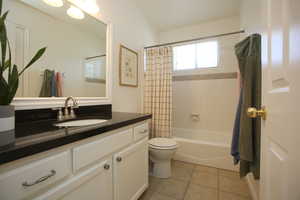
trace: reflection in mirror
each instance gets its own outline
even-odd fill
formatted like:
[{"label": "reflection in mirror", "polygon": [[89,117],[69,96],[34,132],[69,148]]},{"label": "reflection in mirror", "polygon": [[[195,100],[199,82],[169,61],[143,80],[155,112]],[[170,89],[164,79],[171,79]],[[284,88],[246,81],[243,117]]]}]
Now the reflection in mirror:
[{"label": "reflection in mirror", "polygon": [[33,54],[35,50],[46,45],[47,49],[45,55],[27,71],[20,81],[20,86],[16,97],[64,97],[68,96],[83,97],[106,97],[106,32],[107,26],[93,17],[85,13],[65,0],[54,1],[46,0],[10,0],[6,2],[6,7],[10,12],[7,24],[8,28],[8,34],[12,49],[14,62],[20,66],[26,63],[29,56]]}]

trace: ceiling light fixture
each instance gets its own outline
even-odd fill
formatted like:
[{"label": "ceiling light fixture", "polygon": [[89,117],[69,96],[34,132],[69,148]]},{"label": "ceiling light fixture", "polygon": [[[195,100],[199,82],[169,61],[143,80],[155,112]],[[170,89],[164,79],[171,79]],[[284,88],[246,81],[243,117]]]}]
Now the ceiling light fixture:
[{"label": "ceiling light fixture", "polygon": [[82,9],[86,11],[87,13],[92,14],[97,14],[99,12],[99,8],[95,1],[89,0],[82,4]]},{"label": "ceiling light fixture", "polygon": [[51,6],[56,7],[62,7],[63,5],[63,1],[61,0],[43,0],[45,3]]},{"label": "ceiling light fixture", "polygon": [[78,8],[74,6],[72,6],[67,10],[67,14],[71,17],[75,19],[84,19],[85,16],[83,12]]},{"label": "ceiling light fixture", "polygon": [[96,2],[96,0],[71,0],[72,2],[86,12],[93,15],[98,13],[100,9],[99,8],[99,7]]}]

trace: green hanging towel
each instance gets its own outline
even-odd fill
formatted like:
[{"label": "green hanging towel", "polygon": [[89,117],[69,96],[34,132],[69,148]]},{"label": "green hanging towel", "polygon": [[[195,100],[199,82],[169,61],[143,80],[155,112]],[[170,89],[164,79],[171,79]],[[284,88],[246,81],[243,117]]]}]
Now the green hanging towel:
[{"label": "green hanging towel", "polygon": [[250,107],[261,108],[261,38],[260,34],[253,34],[242,41],[235,46],[236,55],[238,59],[241,78],[242,87],[241,94],[241,108],[239,126],[239,140],[240,168],[240,176],[242,177],[246,176],[250,172],[252,172],[255,178],[259,180],[260,174],[260,147],[261,125],[261,118],[252,119],[247,116],[247,109]]},{"label": "green hanging towel", "polygon": [[52,87],[51,89],[52,82],[54,71],[53,71],[46,69],[43,76],[44,76],[42,86],[39,97],[49,97],[53,96],[51,94],[52,90],[51,92]]}]

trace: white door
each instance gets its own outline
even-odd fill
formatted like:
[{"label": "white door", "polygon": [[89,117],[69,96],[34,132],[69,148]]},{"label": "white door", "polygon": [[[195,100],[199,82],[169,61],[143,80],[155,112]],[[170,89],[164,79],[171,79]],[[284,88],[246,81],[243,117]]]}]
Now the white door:
[{"label": "white door", "polygon": [[262,39],[263,89],[263,104],[267,109],[267,119],[262,122],[262,146],[261,177],[260,200],[300,200],[300,0],[262,0],[262,20],[263,22]]},{"label": "white door", "polygon": [[148,186],[148,138],[146,138],[141,141],[134,145],[133,145],[119,153],[114,156],[114,185],[115,195],[114,200],[137,200],[144,191]]},{"label": "white door", "polygon": [[[25,65],[26,60],[28,55],[27,56],[27,52],[29,52],[29,32],[27,28],[21,25],[19,25],[13,22],[8,20],[6,23],[7,25],[7,32],[10,43],[11,48],[12,62],[18,66],[18,71],[22,70]],[[16,97],[19,97],[30,96],[26,90],[25,89],[28,83],[29,78],[25,81],[28,76],[30,76],[26,73],[24,73],[20,78],[19,87],[16,94]]]}]

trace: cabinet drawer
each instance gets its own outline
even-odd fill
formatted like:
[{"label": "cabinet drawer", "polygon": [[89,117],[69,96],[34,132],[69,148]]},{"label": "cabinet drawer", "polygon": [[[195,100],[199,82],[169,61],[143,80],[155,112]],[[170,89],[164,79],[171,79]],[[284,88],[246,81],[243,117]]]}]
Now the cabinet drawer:
[{"label": "cabinet drawer", "polygon": [[119,133],[111,135],[93,142],[87,143],[73,149],[73,166],[75,171],[76,171],[90,164],[119,149],[128,145],[132,142],[132,129],[128,129]]},{"label": "cabinet drawer", "polygon": [[149,135],[149,127],[148,123],[144,123],[144,124],[138,126],[134,128],[134,140],[136,141],[145,137],[148,137]]},{"label": "cabinet drawer", "polygon": [[97,163],[91,167],[63,182],[63,183],[56,185],[53,189],[47,190],[44,194],[32,199],[35,200],[58,200],[56,199],[65,200],[84,200],[82,199],[91,200],[113,200],[113,194],[112,171],[112,162],[111,158],[101,162]]},{"label": "cabinet drawer", "polygon": [[46,158],[29,164],[19,168],[14,169],[0,175],[0,200],[10,200],[25,199],[31,197],[52,184],[66,177],[71,174],[71,157],[69,151],[66,151],[53,156],[51,156]]}]

